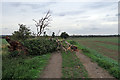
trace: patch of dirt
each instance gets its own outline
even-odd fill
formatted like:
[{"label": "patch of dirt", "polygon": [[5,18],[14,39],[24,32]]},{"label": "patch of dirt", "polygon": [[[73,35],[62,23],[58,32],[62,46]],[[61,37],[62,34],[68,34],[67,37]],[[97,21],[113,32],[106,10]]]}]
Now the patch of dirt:
[{"label": "patch of dirt", "polygon": [[45,69],[44,69],[43,73],[40,78],[61,78],[62,76],[62,60],[61,53],[60,52],[56,52],[54,53],[53,53],[49,61],[49,63]]},{"label": "patch of dirt", "polygon": [[105,70],[97,65],[97,63],[91,62],[91,59],[83,54],[82,55],[82,51],[78,51],[80,52],[76,52],[77,57],[78,57],[83,64],[86,69],[88,72],[90,78],[115,78],[113,77]]},{"label": "patch of dirt", "polygon": [[102,43],[115,45],[120,46],[120,44],[111,42],[101,41],[94,41],[92,42],[97,42]]}]

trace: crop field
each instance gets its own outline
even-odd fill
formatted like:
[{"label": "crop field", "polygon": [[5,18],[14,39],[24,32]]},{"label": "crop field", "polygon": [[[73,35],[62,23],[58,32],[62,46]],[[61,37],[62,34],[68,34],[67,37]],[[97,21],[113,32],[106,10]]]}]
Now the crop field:
[{"label": "crop field", "polygon": [[5,44],[7,44],[7,41],[4,39],[0,39],[0,43],[1,42],[3,43],[1,44],[0,45]]},{"label": "crop field", "polygon": [[78,42],[82,45],[89,48],[94,50],[99,53],[103,55],[111,58],[115,60],[118,60],[118,46],[120,46],[120,44],[118,42],[118,38],[116,37],[91,37],[93,38],[90,37],[88,38],[70,38],[70,39]]}]

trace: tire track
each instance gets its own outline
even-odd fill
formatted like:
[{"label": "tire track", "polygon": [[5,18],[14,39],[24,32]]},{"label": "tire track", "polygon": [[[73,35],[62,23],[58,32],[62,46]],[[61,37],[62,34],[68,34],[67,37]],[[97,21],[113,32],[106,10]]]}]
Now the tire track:
[{"label": "tire track", "polygon": [[[77,57],[78,57],[85,67],[88,72],[90,78],[113,78],[115,77],[113,77],[105,70],[97,65],[97,63],[95,63],[91,62],[91,59],[83,54],[82,55],[82,51],[78,52],[76,52]],[[115,80],[117,79],[113,79]]]},{"label": "tire track", "polygon": [[62,76],[62,60],[61,53],[60,52],[56,52],[54,53],[53,53],[49,61],[49,63],[45,69],[44,69],[43,73],[40,78],[61,78]]}]

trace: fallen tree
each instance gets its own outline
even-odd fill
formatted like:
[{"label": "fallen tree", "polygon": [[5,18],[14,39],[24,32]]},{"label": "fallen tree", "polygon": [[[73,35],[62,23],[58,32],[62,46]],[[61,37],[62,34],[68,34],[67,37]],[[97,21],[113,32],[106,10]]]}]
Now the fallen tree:
[{"label": "fallen tree", "polygon": [[75,45],[71,45],[71,44],[64,40],[62,40],[60,41],[57,37],[56,41],[58,45],[57,49],[61,49],[65,51],[69,51],[67,50],[74,51],[78,51],[78,49]]},{"label": "fallen tree", "polygon": [[[23,45],[23,44],[17,41],[14,41],[12,40],[8,37],[5,38],[8,43],[9,43],[8,47],[10,52],[18,51],[18,55],[23,54],[25,54],[26,56],[27,52],[27,48],[24,46]],[[22,52],[22,53],[21,54],[21,52]]]}]

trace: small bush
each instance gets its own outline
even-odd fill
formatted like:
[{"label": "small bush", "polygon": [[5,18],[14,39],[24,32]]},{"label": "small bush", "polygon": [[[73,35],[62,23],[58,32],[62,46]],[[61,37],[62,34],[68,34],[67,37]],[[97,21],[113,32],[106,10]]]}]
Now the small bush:
[{"label": "small bush", "polygon": [[53,41],[46,39],[40,38],[42,39],[36,39],[28,40],[24,41],[24,46],[28,48],[28,51],[30,55],[38,55],[45,54],[46,53],[55,51],[57,47],[57,43],[54,41]]},{"label": "small bush", "polygon": [[62,32],[60,36],[62,36],[60,37],[65,39],[69,37],[68,33],[64,32]]},{"label": "small bush", "polygon": [[104,60],[98,60],[98,64],[102,67],[104,67],[105,69],[109,69],[114,66],[110,63]]},{"label": "small bush", "polygon": [[120,77],[120,68],[118,67],[112,67],[109,71],[112,75],[113,73],[113,76],[119,79]]}]

